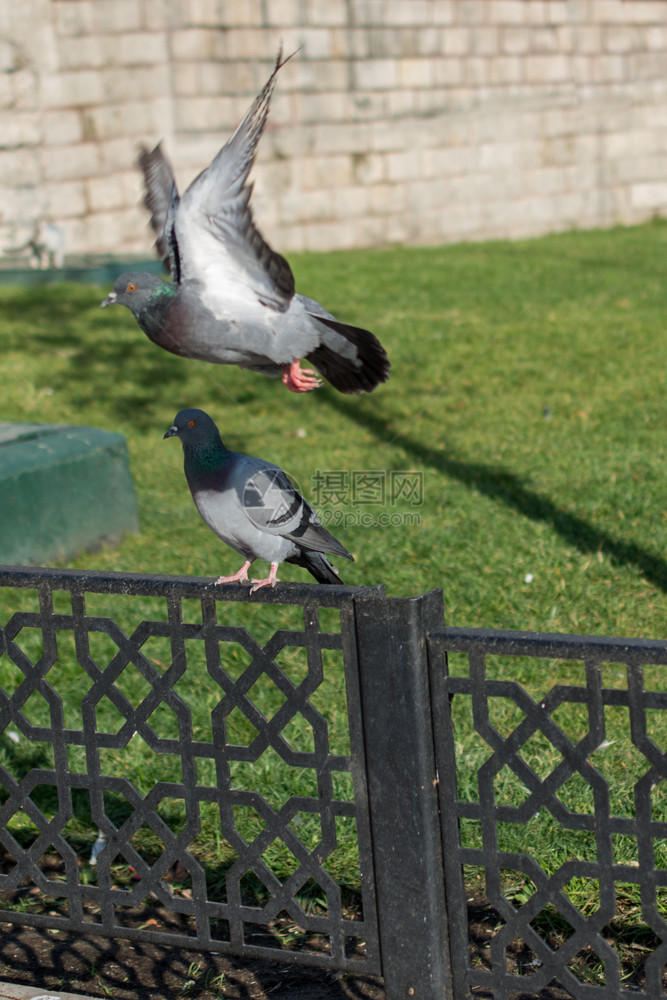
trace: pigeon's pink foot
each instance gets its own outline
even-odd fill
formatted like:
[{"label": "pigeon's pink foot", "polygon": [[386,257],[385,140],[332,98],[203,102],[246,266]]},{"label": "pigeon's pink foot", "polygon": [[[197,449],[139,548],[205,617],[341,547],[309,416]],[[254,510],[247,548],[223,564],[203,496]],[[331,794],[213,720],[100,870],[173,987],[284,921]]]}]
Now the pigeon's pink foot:
[{"label": "pigeon's pink foot", "polygon": [[264,579],[251,581],[252,585],[249,592],[251,594],[263,587],[269,586],[274,587],[278,581],[277,576],[278,563],[271,563],[270,572],[268,577]]},{"label": "pigeon's pink foot", "polygon": [[298,359],[290,364],[285,366],[282,377],[283,384],[292,392],[297,393],[303,393],[311,391],[320,387],[322,382],[316,375],[315,371],[308,369],[301,369],[299,360]]},{"label": "pigeon's pink foot", "polygon": [[236,582],[246,582],[248,579],[248,571],[252,561],[251,560],[245,562],[239,571],[235,574],[231,576],[221,576],[215,581],[214,585]]}]

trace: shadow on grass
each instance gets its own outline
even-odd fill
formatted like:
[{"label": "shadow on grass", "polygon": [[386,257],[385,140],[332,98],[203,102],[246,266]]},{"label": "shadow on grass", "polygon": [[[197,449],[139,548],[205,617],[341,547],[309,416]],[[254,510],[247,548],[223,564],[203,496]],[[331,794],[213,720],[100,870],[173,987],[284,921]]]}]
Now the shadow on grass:
[{"label": "shadow on grass", "polygon": [[56,366],[40,379],[56,392],[65,391],[72,409],[95,408],[102,404],[119,426],[131,420],[133,427],[151,432],[155,430],[155,408],[170,400],[175,412],[202,396],[202,383],[210,391],[212,382],[222,396],[227,395],[243,405],[254,403],[262,391],[260,386],[240,387],[220,365],[205,365],[175,356],[152,344],[125,309],[99,311],[103,291],[91,286],[62,285],[45,289],[25,289],[3,302],[3,316],[7,323],[3,342],[5,350],[27,350],[41,354],[66,350],[69,355],[65,369]]},{"label": "shadow on grass", "polygon": [[518,475],[500,466],[464,461],[420,442],[402,431],[395,431],[383,417],[356,402],[350,402],[330,392],[322,393],[322,398],[332,408],[375,434],[378,439],[388,444],[396,444],[420,462],[505,505],[527,518],[549,524],[554,532],[582,553],[605,553],[618,565],[635,566],[651,584],[667,593],[667,561],[633,542],[615,538],[527,487]]}]

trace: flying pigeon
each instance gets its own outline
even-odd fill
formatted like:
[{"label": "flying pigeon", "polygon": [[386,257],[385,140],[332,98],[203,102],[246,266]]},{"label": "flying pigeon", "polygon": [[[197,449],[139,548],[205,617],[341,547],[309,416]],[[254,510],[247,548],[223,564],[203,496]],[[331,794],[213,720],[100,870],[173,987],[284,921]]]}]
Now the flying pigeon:
[{"label": "flying pigeon", "polygon": [[315,301],[295,293],[294,275],[287,261],[267,244],[254,224],[250,201],[253,185],[247,182],[258,142],[265,125],[276,77],[284,63],[280,51],[272,74],[235,131],[210,164],[179,197],[172,169],[159,144],[151,151],[143,148],[139,160],[146,186],[145,203],[150,212],[158,253],[168,261],[171,284],[147,273],[127,273],[120,276],[100,307],[118,303],[128,307],[147,336],[157,345],[178,355],[221,364],[232,364],[271,376],[282,375],[282,382],[293,392],[309,392],[322,384],[313,371],[299,366],[302,358],[312,363],[332,386],[343,393],[370,392],[389,377],[390,364],[383,346],[371,332],[340,322]]},{"label": "flying pigeon", "polygon": [[238,572],[230,576],[220,576],[214,584],[248,581],[248,568],[258,558],[270,562],[270,572],[267,578],[251,580],[250,594],[265,586],[276,586],[279,563],[286,561],[304,567],[321,583],[340,584],[339,574],[324,553],[328,553],[353,560],[353,556],[322,526],[313,510],[292,485],[287,476],[279,467],[260,459],[229,451],[223,444],[217,426],[208,414],[198,408],[179,411],[163,438],[178,436],[183,446],[185,475],[196,506],[205,523],[226,543],[242,555],[246,561]]}]

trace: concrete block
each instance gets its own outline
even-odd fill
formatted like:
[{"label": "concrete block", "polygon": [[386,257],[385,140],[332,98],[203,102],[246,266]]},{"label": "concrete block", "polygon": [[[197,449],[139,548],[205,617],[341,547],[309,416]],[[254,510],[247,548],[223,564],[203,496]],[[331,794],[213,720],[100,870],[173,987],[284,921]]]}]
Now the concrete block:
[{"label": "concrete block", "polygon": [[298,27],[298,45],[302,47],[298,57],[299,61],[304,60],[313,60],[330,59],[334,55],[333,34],[328,28],[312,27]]},{"label": "concrete block", "polygon": [[25,147],[13,150],[0,150],[0,175],[3,185],[9,188],[15,188],[36,187],[42,183],[42,177],[38,160],[33,150]]},{"label": "concrete block", "polygon": [[409,199],[407,185],[403,184],[379,184],[369,189],[369,205],[372,215],[390,215],[407,210],[409,203]]},{"label": "concrete block", "polygon": [[369,207],[369,192],[367,188],[359,186],[341,186],[337,184],[332,193],[333,209],[334,217],[356,219],[367,214]]},{"label": "concrete block", "polygon": [[3,121],[1,142],[3,149],[11,149],[38,145],[43,137],[41,115],[35,111],[26,111],[24,112],[15,112]]},{"label": "concrete block", "polygon": [[101,167],[100,147],[96,143],[91,142],[87,143],[81,143],[74,147],[65,146],[61,147],[53,147],[45,161],[46,179],[50,182],[58,182],[74,180],[83,180],[99,174]]},{"label": "concrete block", "polygon": [[15,100],[12,73],[0,73],[0,109],[5,110],[12,110],[15,104]]},{"label": "concrete block", "polygon": [[500,44],[502,52],[512,55],[523,55],[529,51],[531,43],[531,34],[529,29],[524,27],[503,27],[500,33]]},{"label": "concrete block", "polygon": [[95,0],[60,0],[57,4],[53,5],[56,29],[59,36],[87,36],[93,33]]},{"label": "concrete block", "polygon": [[[628,57],[618,54],[611,54],[597,56],[593,58],[593,71],[595,83],[606,83],[618,81],[625,81],[629,75],[629,68]],[[634,73],[638,73],[638,67],[633,65]]]},{"label": "concrete block", "polygon": [[351,156],[343,154],[324,157],[310,157],[303,162],[302,168],[303,188],[310,191],[342,185],[351,185],[354,181],[354,175]]},{"label": "concrete block", "polygon": [[219,47],[218,31],[210,28],[189,28],[174,33],[171,39],[172,58],[176,61],[184,60],[188,61],[212,60],[219,56]]},{"label": "concrete block", "polygon": [[450,25],[455,22],[458,4],[457,0],[431,0],[431,12],[434,25]]},{"label": "concrete block", "polygon": [[42,123],[45,146],[73,146],[80,142],[83,138],[82,114],[78,111],[60,110],[58,111],[51,111],[48,115],[44,115]]},{"label": "concrete block", "polygon": [[477,30],[481,26],[489,23],[490,17],[489,10],[492,5],[486,0],[459,0],[456,5],[457,9],[457,19],[459,23],[464,24]]},{"label": "concrete block", "polygon": [[385,4],[385,15],[386,23],[404,26],[426,25],[431,23],[431,0],[391,0],[391,3]]},{"label": "concrete block", "polygon": [[93,7],[93,18],[94,28],[100,33],[121,33],[140,30],[142,25],[142,5],[135,0],[94,0]]},{"label": "concrete block", "polygon": [[14,45],[6,39],[0,39],[0,73],[14,72],[20,63],[20,58],[19,53]]},{"label": "concrete block", "polygon": [[601,54],[603,48],[602,37],[602,28],[597,25],[586,24],[578,26],[574,36],[575,40],[575,51],[582,54],[593,55]]},{"label": "concrete block", "polygon": [[461,85],[463,81],[465,62],[464,58],[450,57],[447,57],[437,60],[435,68],[435,86],[456,87]]},{"label": "concrete block", "polygon": [[356,87],[360,90],[388,90],[396,88],[398,84],[398,69],[396,61],[392,59],[374,59],[363,62],[358,61],[354,64],[353,69]]},{"label": "concrete block", "polygon": [[631,51],[636,48],[638,39],[636,30],[632,25],[627,25],[607,26],[603,29],[603,43],[605,51],[612,53],[625,53]]},{"label": "concrete block", "polygon": [[[60,223],[62,219],[70,217],[79,217],[84,216],[88,208],[84,184],[81,180],[57,184],[49,184],[45,189],[45,216]],[[66,242],[65,247],[68,253],[70,249]]]},{"label": "concrete block", "polygon": [[318,252],[326,250],[342,250],[357,245],[355,228],[350,222],[337,220],[321,223],[315,223],[304,226],[305,248],[310,251]]},{"label": "concrete block", "polygon": [[[218,0],[217,6],[222,9],[222,14],[218,16],[217,25],[230,27],[239,26],[250,26],[262,23],[262,13],[264,6],[261,0],[226,0],[222,3]],[[273,23],[270,18],[274,5],[269,2],[266,6],[269,16],[266,23]],[[197,23],[204,23],[200,16]]]},{"label": "concrete block", "polygon": [[104,39],[99,35],[77,36],[69,37],[65,35],[58,39],[58,63],[61,70],[76,70],[97,68],[105,64],[107,54]]},{"label": "concrete block", "polygon": [[351,5],[351,18],[354,25],[365,27],[383,24],[383,12],[386,5],[385,0],[355,0],[355,3]]},{"label": "concrete block", "polygon": [[406,151],[392,152],[388,153],[385,158],[386,172],[388,181],[394,183],[400,183],[412,179],[416,179],[422,175],[421,160],[418,150],[412,149],[407,149]]},{"label": "concrete block", "polygon": [[498,56],[490,59],[488,69],[489,75],[489,79],[492,84],[517,84],[522,82],[523,76],[523,61],[517,56]]},{"label": "concrete block", "polygon": [[527,18],[527,8],[531,5],[523,0],[495,0],[489,5],[489,13],[491,22],[497,24],[524,24]]},{"label": "concrete block", "polygon": [[[305,0],[305,20],[307,24],[333,26],[345,26],[348,22],[348,13],[346,0]],[[283,20],[283,24],[287,23],[300,24],[304,20],[300,9],[296,15],[288,21]],[[392,0],[391,7],[399,4],[401,0]],[[414,3],[425,2],[425,0],[413,0]]]},{"label": "concrete block", "polygon": [[614,57],[620,59],[625,58],[624,66],[631,75],[632,80],[656,80],[664,84],[666,59],[664,52],[653,51],[651,52],[639,52],[631,54],[627,57]]},{"label": "concrete block", "polygon": [[339,92],[337,93],[299,94],[295,96],[294,106],[297,119],[303,126],[314,126],[320,123],[339,123],[353,121],[355,109],[355,98],[350,92]]},{"label": "concrete block", "polygon": [[386,164],[384,156],[377,154],[363,152],[352,154],[352,167],[355,181],[359,184],[372,186],[381,183],[386,180]]},{"label": "concrete block", "polygon": [[558,35],[555,27],[550,26],[548,27],[533,27],[530,34],[531,42],[530,48],[532,53],[554,53],[559,51],[559,46]]},{"label": "concrete block", "polygon": [[105,97],[103,101],[94,103],[106,103],[107,95],[113,95],[113,102],[145,100],[162,97],[169,92],[170,83],[168,66],[164,65],[146,67],[140,66],[133,67],[131,72],[121,68],[108,69],[99,71],[95,75],[102,85]]},{"label": "concrete block", "polygon": [[348,80],[348,65],[340,59],[323,59],[316,61],[302,61],[294,64],[294,86],[289,88],[301,92],[339,92],[347,90]]},{"label": "concrete block", "polygon": [[117,208],[121,208],[126,206],[127,189],[122,175],[116,174],[109,176],[94,178],[87,181],[85,186],[88,203],[91,211],[107,211]]},{"label": "concrete block", "polygon": [[106,88],[102,72],[92,70],[84,70],[56,73],[51,76],[44,88],[43,95],[45,106],[49,108],[78,107],[104,103],[109,92],[113,92]]},{"label": "concrete block", "polygon": [[486,56],[495,56],[500,50],[500,28],[495,26],[477,28],[472,34],[472,50],[475,55]]},{"label": "concrete block", "polygon": [[624,22],[627,18],[627,9],[629,5],[622,0],[595,0],[587,5],[587,12],[590,20],[599,23],[605,23]]},{"label": "concrete block", "polygon": [[571,7],[567,0],[549,0],[548,7],[544,20],[551,24],[565,24],[572,20]]},{"label": "concrete block", "polygon": [[332,42],[332,55],[337,58],[348,59],[364,59],[370,55],[369,44],[369,30],[364,27],[352,26],[354,27],[334,28],[327,29],[330,34]]},{"label": "concrete block", "polygon": [[471,51],[472,45],[472,32],[470,28],[455,27],[449,29],[444,33],[443,46],[443,51],[445,56],[466,56]]},{"label": "concrete block", "polygon": [[557,26],[556,30],[557,42],[557,50],[562,53],[570,53],[575,51],[575,43],[577,28],[571,25],[567,24]]},{"label": "concrete block", "polygon": [[14,104],[14,110],[34,110],[38,107],[41,81],[35,72],[31,69],[19,70],[11,74],[11,78],[13,86]]},{"label": "concrete block", "polygon": [[659,50],[667,53],[667,24],[665,25],[653,25],[641,28],[641,37],[644,44],[650,51]]},{"label": "concrete block", "polygon": [[372,27],[367,30],[368,46],[368,53],[372,59],[389,58],[399,58],[417,55],[417,32],[407,28],[389,27],[382,27]]},{"label": "concrete block", "polygon": [[413,35],[416,41],[416,54],[423,56],[435,56],[441,59],[444,46],[444,32],[442,28],[436,27],[417,28]]},{"label": "concrete block", "polygon": [[[142,30],[157,31],[163,31],[177,28],[177,16],[178,8],[171,4],[165,4],[164,0],[142,0],[142,15],[141,26]],[[251,0],[247,0],[246,7],[249,7]]]},{"label": "concrete block", "polygon": [[169,54],[166,33],[137,31],[132,33],[124,33],[114,37],[112,51],[112,60],[114,64],[123,66],[152,65],[169,61]]},{"label": "concrete block", "polygon": [[662,214],[667,214],[667,182],[661,181],[655,181],[633,184],[630,188],[630,199],[632,207],[637,209],[658,211]]},{"label": "concrete block", "polygon": [[578,86],[592,84],[595,82],[595,57],[591,55],[575,55],[570,56],[570,65],[571,81]]},{"label": "concrete block", "polygon": [[5,564],[46,563],[53,560],[69,558],[81,551],[117,542],[125,533],[139,531],[136,499],[129,470],[127,449],[123,436],[97,429],[59,425],[6,424],[0,424],[0,502],[3,514],[0,524],[0,557]]},{"label": "concrete block", "polygon": [[472,56],[464,60],[464,83],[470,87],[483,87],[490,82],[490,64],[491,60],[481,57],[474,57]]},{"label": "concrete block", "polygon": [[628,20],[637,24],[664,23],[667,19],[667,15],[664,2],[655,2],[655,0],[634,0],[629,4],[624,4],[625,12],[625,16]]},{"label": "concrete block", "polygon": [[401,59],[398,64],[400,86],[408,89],[419,88],[427,88],[433,86],[435,81],[435,60],[422,57],[423,58]]},{"label": "concrete block", "polygon": [[536,84],[545,84],[561,82],[568,80],[570,76],[570,64],[569,59],[566,55],[554,54],[556,55],[526,56],[525,65],[526,82]]},{"label": "concrete block", "polygon": [[237,0],[188,0],[188,4],[184,5],[183,16],[189,24],[200,26],[220,27],[235,23],[245,24],[258,22],[253,19],[253,14],[259,15],[259,3],[245,0],[241,3]]}]

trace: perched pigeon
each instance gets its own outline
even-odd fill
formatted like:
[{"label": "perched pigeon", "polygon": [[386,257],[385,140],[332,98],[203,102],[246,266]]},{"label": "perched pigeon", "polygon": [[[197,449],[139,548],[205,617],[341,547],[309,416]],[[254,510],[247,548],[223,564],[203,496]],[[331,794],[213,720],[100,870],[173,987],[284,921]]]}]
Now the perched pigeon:
[{"label": "perched pigeon", "polygon": [[266,586],[276,586],[278,563],[285,561],[304,567],[321,583],[334,584],[341,583],[338,572],[323,553],[329,553],[353,560],[353,556],[319,523],[317,516],[280,468],[262,460],[227,450],[213,421],[203,410],[186,409],[179,412],[163,438],[179,436],[183,447],[185,475],[196,506],[205,523],[225,542],[242,555],[246,561],[235,575],[218,577],[216,584],[248,581],[248,567],[259,558],[271,563],[269,577],[251,581],[250,593]]},{"label": "perched pigeon", "polygon": [[168,260],[172,284],[146,273],[123,273],[101,305],[124,304],[131,310],[143,331],[154,343],[175,354],[221,364],[232,364],[272,376],[282,375],[283,382],[292,392],[307,392],[321,385],[314,372],[300,367],[302,357],[312,363],[332,386],[345,394],[370,391],[389,377],[389,361],[383,347],[371,332],[340,322],[314,300],[295,294],[293,272],[285,259],[270,248],[255,226],[250,205],[252,185],[247,182],[259,139],[265,126],[276,75],[284,63],[279,52],[273,73],[230,139],[180,199],[171,168],[159,145],[151,151],[143,149],[139,160],[146,184],[145,202],[151,214],[158,252]]}]

